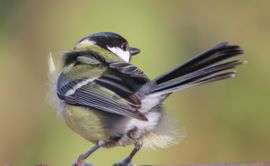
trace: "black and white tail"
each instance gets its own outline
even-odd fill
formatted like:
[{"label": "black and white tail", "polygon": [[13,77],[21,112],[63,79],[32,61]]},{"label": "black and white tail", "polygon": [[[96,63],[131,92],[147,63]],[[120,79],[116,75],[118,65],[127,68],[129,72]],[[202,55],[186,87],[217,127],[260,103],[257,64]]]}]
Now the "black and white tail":
[{"label": "black and white tail", "polygon": [[235,76],[235,72],[233,69],[244,62],[237,60],[228,60],[231,58],[243,54],[243,52],[239,46],[235,45],[231,45],[226,42],[219,44],[200,54],[199,55],[176,68],[160,76],[149,82],[147,89],[148,93],[144,95],[164,95],[169,94],[173,92],[197,85],[208,83],[212,82],[226,79],[231,78]]}]

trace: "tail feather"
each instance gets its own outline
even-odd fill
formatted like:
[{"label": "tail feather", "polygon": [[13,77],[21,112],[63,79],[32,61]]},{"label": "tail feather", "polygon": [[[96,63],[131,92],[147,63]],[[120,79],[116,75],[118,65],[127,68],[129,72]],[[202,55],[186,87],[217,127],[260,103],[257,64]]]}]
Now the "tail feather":
[{"label": "tail feather", "polygon": [[217,73],[221,73],[228,70],[235,68],[238,64],[239,65],[243,63],[237,60],[236,60],[228,62],[207,67],[206,67],[197,71],[191,72],[193,73],[189,73],[180,77],[175,78],[171,80],[158,84],[151,89],[152,94],[153,93],[159,91],[161,91],[175,87],[181,86],[182,85],[196,83],[202,79],[209,77],[215,76]]},{"label": "tail feather", "polygon": [[233,60],[225,62],[224,61],[235,56],[237,56],[243,53],[239,46],[235,45],[230,45],[226,42],[219,44],[212,48],[200,54],[194,58],[182,65],[162,75],[151,81],[149,89],[149,94],[160,94],[158,95],[168,94],[178,90],[184,89],[193,86],[202,84],[221,80],[229,78],[234,77],[235,73],[232,69],[239,65],[244,63],[238,60]]},{"label": "tail feather", "polygon": [[217,63],[229,58],[239,55],[243,53],[239,46],[235,45],[230,45],[226,42],[223,42],[204,52],[200,54],[194,58],[188,61],[182,65],[158,77],[154,80],[155,82],[160,83],[165,82],[169,80],[192,72],[207,66]]},{"label": "tail feather", "polygon": [[212,82],[226,79],[230,78],[235,77],[235,73],[237,72],[234,71],[230,71],[232,72],[228,72],[215,75],[211,77],[205,78],[201,80],[198,80],[197,84],[209,83]]}]

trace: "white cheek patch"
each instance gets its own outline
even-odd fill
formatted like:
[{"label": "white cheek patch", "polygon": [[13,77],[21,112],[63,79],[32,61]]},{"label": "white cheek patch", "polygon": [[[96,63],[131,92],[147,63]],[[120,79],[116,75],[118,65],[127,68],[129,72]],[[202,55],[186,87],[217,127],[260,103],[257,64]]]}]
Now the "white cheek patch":
[{"label": "white cheek patch", "polygon": [[93,41],[86,39],[78,43],[75,47],[76,48],[83,48],[89,46],[91,46],[97,44]]},{"label": "white cheek patch", "polygon": [[108,49],[112,52],[118,56],[126,62],[129,62],[130,60],[130,52],[129,51],[125,51],[118,47],[111,47],[107,46]]}]

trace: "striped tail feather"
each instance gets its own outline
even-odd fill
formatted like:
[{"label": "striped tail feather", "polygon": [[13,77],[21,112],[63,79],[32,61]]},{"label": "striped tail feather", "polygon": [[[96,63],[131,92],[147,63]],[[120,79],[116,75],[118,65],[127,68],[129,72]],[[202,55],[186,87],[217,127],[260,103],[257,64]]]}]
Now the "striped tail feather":
[{"label": "striped tail feather", "polygon": [[233,69],[244,62],[237,60],[230,60],[230,58],[243,54],[243,50],[239,46],[235,45],[231,45],[227,42],[223,42],[204,52],[199,55],[176,68],[164,74],[149,82],[149,87],[147,88],[149,93],[145,95],[150,95],[154,94],[161,95],[169,94],[173,92],[197,85],[213,82],[230,78],[235,76],[235,72]]}]

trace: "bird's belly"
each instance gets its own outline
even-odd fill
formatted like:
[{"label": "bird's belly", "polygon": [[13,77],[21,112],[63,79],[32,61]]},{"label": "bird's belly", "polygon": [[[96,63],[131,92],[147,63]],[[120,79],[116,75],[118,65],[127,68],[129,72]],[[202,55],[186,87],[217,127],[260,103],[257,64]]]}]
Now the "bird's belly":
[{"label": "bird's belly", "polygon": [[[147,135],[152,131],[155,130],[159,123],[162,116],[162,112],[160,108],[155,108],[158,110],[154,110],[146,115],[149,121],[143,121],[114,114],[113,114],[76,106],[66,105],[65,110],[61,113],[66,123],[72,130],[91,142],[96,143],[101,140],[111,142],[122,146],[126,145],[133,144],[137,138],[142,138]],[[131,138],[128,135],[136,128],[136,138]]]},{"label": "bird's belly", "polygon": [[67,106],[64,112],[63,113],[63,117],[66,123],[72,130],[80,135],[89,141],[95,143],[100,140],[106,140],[107,138],[105,132],[104,126],[103,125],[99,113],[94,110],[89,110],[88,108],[84,108],[75,106]]}]

